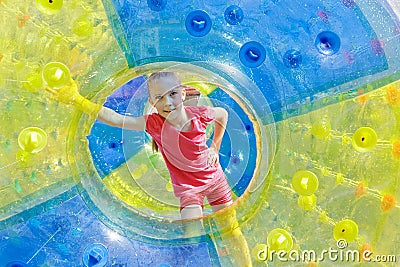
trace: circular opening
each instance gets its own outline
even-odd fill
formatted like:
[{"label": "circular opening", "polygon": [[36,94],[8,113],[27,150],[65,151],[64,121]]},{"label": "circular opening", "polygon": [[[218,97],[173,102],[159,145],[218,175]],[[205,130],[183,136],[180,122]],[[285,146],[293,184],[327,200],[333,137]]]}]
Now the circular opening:
[{"label": "circular opening", "polygon": [[202,37],[206,35],[210,32],[212,26],[212,22],[211,19],[207,13],[201,10],[196,10],[191,12],[190,12],[187,17],[185,23],[186,29],[189,34],[195,37]]},{"label": "circular opening", "polygon": [[39,10],[41,12],[48,15],[53,15],[60,11],[63,5],[63,0],[36,0],[36,6]]},{"label": "circular opening", "polygon": [[[182,238],[182,220],[180,222],[179,201],[171,192],[169,174],[160,155],[152,152],[149,138],[145,132],[136,132],[121,130],[119,140],[115,141],[114,136],[104,143],[105,152],[90,148],[93,163],[76,150],[87,150],[80,141],[76,142],[85,132],[94,131],[96,126],[105,127],[101,124],[93,126],[84,116],[77,119],[77,131],[73,138],[68,142],[76,167],[74,176],[78,176],[82,185],[83,195],[89,201],[89,205],[107,222],[135,238],[146,239],[168,240]],[[273,125],[265,126],[262,121],[273,121],[268,105],[259,91],[246,77],[229,69],[223,69],[197,62],[193,64],[171,62],[147,64],[136,69],[117,74],[103,91],[97,94],[94,101],[111,96],[123,97],[127,87],[133,92],[124,107],[118,105],[116,109],[128,115],[140,116],[152,109],[147,102],[147,89],[144,77],[152,72],[163,71],[172,71],[178,73],[184,86],[195,88],[200,94],[191,99],[201,105],[222,106],[229,111],[229,122],[221,149],[220,161],[224,168],[227,179],[236,198],[247,199],[256,202],[256,195],[261,193],[273,155],[275,135]],[[120,149],[124,161],[115,163],[115,168],[99,171],[97,158],[108,154],[111,159],[113,155],[110,150]],[[238,219],[250,211],[241,207],[246,201],[234,201]],[[89,143],[107,139],[102,136],[95,138],[88,135]],[[212,217],[211,210],[205,206],[205,215]]]},{"label": "circular opening", "polygon": [[13,261],[8,263],[7,263],[5,267],[26,267],[27,265],[27,264],[21,261]]},{"label": "circular opening", "polygon": [[315,41],[315,47],[317,48],[318,52],[324,55],[331,55],[335,54],[339,51],[341,42],[339,37],[336,33],[329,31],[324,31],[320,33],[319,33]]},{"label": "circular opening", "polygon": [[255,68],[261,65],[262,65],[266,58],[266,51],[262,44],[259,43],[254,41],[251,41],[246,43],[240,48],[239,53],[239,58],[243,65],[244,65],[251,68]]},{"label": "circular opening", "polygon": [[102,244],[98,243],[94,243],[87,246],[85,250],[82,259],[83,262],[85,267],[101,267],[105,266],[108,260],[108,251],[106,247]]},{"label": "circular opening", "polygon": [[359,127],[361,128],[357,129],[353,135],[352,140],[352,144],[355,149],[359,152],[368,152],[370,151],[376,146],[378,138],[376,133],[375,130],[369,127]]}]

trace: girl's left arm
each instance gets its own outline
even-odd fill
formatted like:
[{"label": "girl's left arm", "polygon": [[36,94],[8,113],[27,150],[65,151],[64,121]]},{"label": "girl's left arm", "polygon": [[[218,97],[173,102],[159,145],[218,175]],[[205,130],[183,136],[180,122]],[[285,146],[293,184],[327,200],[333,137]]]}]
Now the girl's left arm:
[{"label": "girl's left arm", "polygon": [[214,107],[216,108],[213,108],[215,112],[215,121],[214,136],[211,148],[214,148],[217,153],[219,152],[222,140],[225,130],[228,119],[228,113],[224,108],[218,107]]},{"label": "girl's left arm", "polygon": [[208,150],[208,165],[212,166],[216,166],[219,162],[219,153],[220,147],[225,130],[228,118],[228,113],[225,109],[218,107],[214,107],[216,108],[213,108],[215,112],[215,119],[214,136],[213,141],[209,149]]}]

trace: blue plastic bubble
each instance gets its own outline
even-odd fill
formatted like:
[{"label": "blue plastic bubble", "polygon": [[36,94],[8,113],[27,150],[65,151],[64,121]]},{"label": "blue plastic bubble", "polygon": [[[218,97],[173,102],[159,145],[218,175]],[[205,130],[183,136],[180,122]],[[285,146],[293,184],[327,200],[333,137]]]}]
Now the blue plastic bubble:
[{"label": "blue plastic bubble", "polygon": [[232,5],[225,9],[224,15],[225,19],[228,24],[235,25],[239,24],[243,20],[244,16],[243,11],[240,7],[235,5]]},{"label": "blue plastic bubble", "polygon": [[343,4],[348,8],[354,8],[355,4],[355,1],[353,0],[343,0]]},{"label": "blue plastic bubble", "polygon": [[251,68],[255,68],[259,66],[265,61],[266,57],[266,51],[262,44],[259,43],[255,41],[251,41],[246,43],[240,48],[239,55],[240,60],[242,63],[244,65]]},{"label": "blue plastic bubble", "polygon": [[298,68],[302,63],[302,55],[300,51],[293,49],[286,51],[283,57],[283,61],[285,66],[288,68]]},{"label": "blue plastic bubble", "polygon": [[240,157],[236,155],[232,155],[231,157],[231,161],[233,165],[236,165],[240,163],[241,161]]},{"label": "blue plastic bubble", "polygon": [[147,0],[147,3],[150,9],[154,11],[160,11],[164,9],[167,3],[167,0]]},{"label": "blue plastic bubble", "polygon": [[98,243],[94,243],[86,247],[86,248],[83,255],[83,260],[82,258],[85,267],[104,267],[106,264],[108,260],[108,251],[106,247],[102,244]]},{"label": "blue plastic bubble", "polygon": [[201,10],[197,10],[190,12],[186,18],[186,20],[185,24],[187,32],[191,35],[197,37],[202,37],[206,35],[210,32],[212,26],[212,22],[211,19],[207,13]]},{"label": "blue plastic bubble", "polygon": [[25,263],[21,261],[13,261],[8,263],[7,263],[5,267],[26,267],[29,266]]},{"label": "blue plastic bubble", "polygon": [[315,46],[319,53],[326,55],[332,55],[338,52],[340,48],[341,42],[339,36],[335,33],[331,31],[324,31],[320,33],[319,33],[315,41]]}]

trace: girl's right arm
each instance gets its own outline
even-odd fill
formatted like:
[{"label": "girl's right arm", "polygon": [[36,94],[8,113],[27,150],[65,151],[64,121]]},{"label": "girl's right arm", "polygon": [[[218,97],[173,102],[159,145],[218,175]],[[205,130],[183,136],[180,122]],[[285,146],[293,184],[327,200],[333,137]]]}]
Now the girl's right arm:
[{"label": "girl's right arm", "polygon": [[92,102],[81,95],[79,92],[77,83],[72,79],[63,87],[58,89],[47,87],[45,89],[52,95],[53,99],[66,104],[71,104],[80,110],[88,114],[93,115],[97,115],[98,119],[111,126],[132,130],[145,130],[146,121],[144,117],[134,117],[126,116],[119,114],[113,110]]},{"label": "girl's right arm", "polygon": [[133,117],[122,115],[109,108],[103,106],[100,110],[97,118],[101,121],[111,126],[130,130],[145,130],[145,128],[146,122],[144,117]]}]

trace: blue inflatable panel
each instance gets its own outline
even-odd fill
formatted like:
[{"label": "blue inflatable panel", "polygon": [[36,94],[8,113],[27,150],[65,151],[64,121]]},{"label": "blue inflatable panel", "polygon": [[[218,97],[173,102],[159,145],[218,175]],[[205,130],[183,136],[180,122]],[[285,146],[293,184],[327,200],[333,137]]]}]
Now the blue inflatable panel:
[{"label": "blue inflatable panel", "polygon": [[[215,106],[222,106],[228,111],[229,117],[226,131],[222,141],[220,152],[220,159],[221,165],[225,171],[232,189],[237,196],[242,195],[250,182],[253,176],[254,171],[256,167],[256,161],[257,153],[256,140],[253,123],[250,120],[247,115],[237,102],[233,99],[224,91],[218,88],[208,95],[210,99]],[[209,143],[212,141],[211,136]]]},{"label": "blue inflatable panel", "polygon": [[[158,11],[153,11],[146,1],[115,0],[110,3],[105,1],[105,5],[116,18],[111,25],[131,66],[164,60],[203,61],[230,65],[239,69],[254,81],[265,96],[270,105],[276,120],[281,120],[281,112],[312,100],[320,94],[329,95],[333,94],[328,89],[365,76],[380,72],[388,68],[385,52],[374,31],[354,1],[334,1],[310,0],[305,4],[301,1],[282,0],[278,1],[243,1],[235,8],[243,13],[243,18],[235,11],[241,22],[231,25],[231,19],[226,20],[225,13],[233,9],[223,1],[195,1],[161,5]],[[191,28],[186,28],[187,18],[192,16],[194,10],[200,10],[208,15],[203,18],[192,19],[196,23],[201,23],[205,29],[211,26],[211,30],[200,37],[193,36]],[[243,55],[241,48],[247,46],[249,42],[256,42],[264,47],[250,49]],[[257,61],[264,56],[266,52],[266,57],[260,66]]]},{"label": "blue inflatable panel", "polygon": [[[89,146],[95,166],[100,177],[104,177],[124,163],[143,148],[143,146],[149,139],[145,133],[141,131],[126,131],[119,128],[109,126],[97,120],[93,126],[90,135],[88,136]],[[119,113],[134,116],[141,116],[147,101],[147,95],[135,94],[144,82],[144,77],[138,77],[133,79],[119,88],[111,95],[107,99],[104,106],[112,109]],[[128,109],[134,95],[135,95],[135,110]]]},{"label": "blue inflatable panel", "polygon": [[[208,247],[212,241],[206,241],[191,245],[157,246],[141,242],[121,236],[103,224],[92,212],[73,187],[71,192],[64,193],[65,197],[75,196],[69,199],[65,199],[62,204],[48,211],[0,232],[0,239],[3,243],[0,247],[0,266],[5,266],[9,263],[15,263],[19,262],[25,266],[55,266],[72,267],[81,266],[87,248],[94,244],[101,244],[107,249],[109,256],[106,266],[203,266],[213,266],[209,260]],[[36,212],[40,212],[47,203],[35,207]],[[88,265],[92,267],[101,265]]]}]

